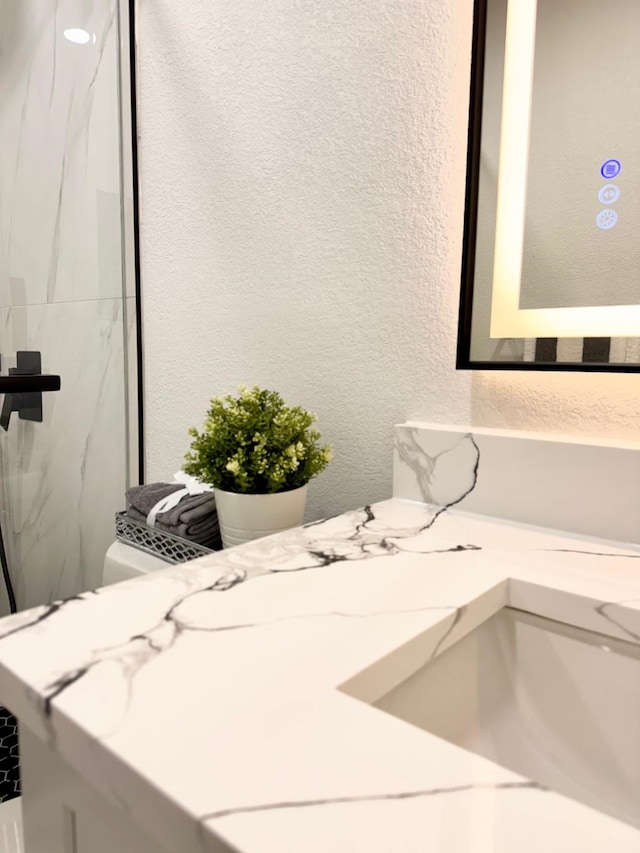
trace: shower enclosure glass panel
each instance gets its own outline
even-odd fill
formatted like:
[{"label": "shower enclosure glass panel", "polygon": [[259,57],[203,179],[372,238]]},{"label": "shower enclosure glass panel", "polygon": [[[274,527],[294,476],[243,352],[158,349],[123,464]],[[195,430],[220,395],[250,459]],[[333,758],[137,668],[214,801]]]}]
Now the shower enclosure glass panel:
[{"label": "shower enclosure glass panel", "polygon": [[[116,0],[1,0],[0,7],[0,347],[2,374],[16,366],[18,351],[40,351],[43,372],[61,375],[61,391],[42,394],[43,422],[22,421],[14,411],[7,430],[0,431],[0,518],[18,609],[50,602],[100,585],[105,551],[114,537],[114,514],[122,505],[131,467],[127,437],[135,432],[135,413],[129,405],[128,383],[136,384],[134,350],[127,368],[127,353],[135,331],[136,302],[131,260],[131,158],[127,140],[129,95],[120,73],[126,62],[127,8]],[[0,583],[0,615],[8,612],[4,585]]]}]

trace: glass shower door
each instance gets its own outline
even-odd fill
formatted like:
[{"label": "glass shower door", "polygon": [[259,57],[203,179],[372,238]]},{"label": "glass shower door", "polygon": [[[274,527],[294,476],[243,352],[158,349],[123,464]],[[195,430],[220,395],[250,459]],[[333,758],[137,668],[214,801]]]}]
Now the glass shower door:
[{"label": "glass shower door", "polygon": [[[125,489],[137,476],[137,384],[135,346],[137,306],[133,269],[131,121],[128,82],[128,9],[124,0],[0,0],[0,370],[3,375],[19,372],[40,353],[42,373],[60,375],[61,390],[42,393],[41,419],[28,419],[26,401],[4,396],[0,435],[0,518],[9,571],[18,610],[42,604],[100,586],[105,553],[114,536],[114,513],[123,507]],[[0,616],[10,612],[4,584],[0,578]],[[0,771],[8,753],[0,729]],[[0,709],[0,725],[11,725]]]},{"label": "glass shower door", "polygon": [[[42,422],[22,420],[19,411],[13,411],[7,431],[0,430],[0,501],[4,538],[18,609],[46,603],[99,585],[105,551],[113,537],[113,513],[122,506],[128,476],[127,371],[126,366],[127,332],[135,320],[135,285],[128,271],[123,222],[130,191],[123,193],[123,152],[120,53],[121,19],[117,0],[2,0],[0,27],[0,347],[2,374],[17,367],[19,351],[41,352],[42,371],[61,376],[61,391],[42,395]],[[4,591],[0,588],[0,613],[7,610]]]}]

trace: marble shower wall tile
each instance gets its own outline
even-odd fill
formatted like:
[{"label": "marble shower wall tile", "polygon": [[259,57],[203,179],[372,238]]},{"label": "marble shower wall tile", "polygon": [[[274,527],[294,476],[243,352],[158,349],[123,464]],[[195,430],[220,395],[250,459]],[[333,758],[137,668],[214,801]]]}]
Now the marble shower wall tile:
[{"label": "marble shower wall tile", "polygon": [[[105,552],[114,537],[114,513],[123,507],[127,459],[124,366],[123,300],[116,299],[0,309],[0,337],[3,353],[24,349],[41,350],[44,372],[61,374],[62,391],[43,394],[44,423],[21,421],[14,412],[8,432],[0,431],[0,469],[4,533],[19,608],[28,607],[99,586]],[[16,360],[8,359],[5,368]]]},{"label": "marble shower wall tile", "polygon": [[121,184],[122,198],[121,211],[124,238],[123,245],[124,292],[125,298],[136,297],[135,219],[134,186],[135,179],[132,147],[129,143],[133,136],[133,119],[131,107],[131,81],[129,0],[118,0],[119,12],[119,65],[121,98],[120,105],[120,116],[122,145],[121,156]]},{"label": "marble shower wall tile", "polygon": [[[3,3],[0,36],[0,133],[2,144],[0,167],[0,306],[121,297],[121,215],[117,0],[7,0]],[[75,44],[64,37],[65,29],[80,28],[88,33],[87,44]]]},{"label": "marble shower wall tile", "polygon": [[135,297],[127,297],[124,302],[126,337],[125,362],[125,384],[127,412],[128,456],[127,485],[137,485],[140,480],[139,473],[140,451],[138,432],[139,416],[138,385],[139,381],[137,355],[138,340],[137,317],[137,301]]},{"label": "marble shower wall tile", "polygon": [[414,423],[395,427],[393,497],[429,502],[441,506],[456,506],[465,511],[630,543],[640,543],[640,443],[608,440],[580,440],[540,433]]}]

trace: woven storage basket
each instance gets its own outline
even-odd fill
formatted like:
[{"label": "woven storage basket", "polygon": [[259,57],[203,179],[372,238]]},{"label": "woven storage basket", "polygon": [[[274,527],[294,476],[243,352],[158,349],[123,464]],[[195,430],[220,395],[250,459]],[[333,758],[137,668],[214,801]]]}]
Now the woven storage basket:
[{"label": "woven storage basket", "polygon": [[137,522],[128,517],[124,511],[115,515],[116,539],[137,549],[161,558],[167,562],[175,564],[182,563],[214,552],[210,549],[169,533],[148,526]]}]

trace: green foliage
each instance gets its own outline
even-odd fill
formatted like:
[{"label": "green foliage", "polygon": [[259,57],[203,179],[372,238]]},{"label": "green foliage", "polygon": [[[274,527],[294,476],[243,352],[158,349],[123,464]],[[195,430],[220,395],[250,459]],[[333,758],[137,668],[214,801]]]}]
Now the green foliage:
[{"label": "green foliage", "polygon": [[317,417],[299,407],[287,407],[278,392],[261,389],[255,385],[251,390],[240,385],[238,396],[213,397],[201,434],[193,427],[188,432],[193,438],[191,449],[186,455],[185,472],[225,491],[259,494],[281,492],[300,487],[322,471],[332,458],[330,445],[319,445],[320,433],[312,427]]}]

